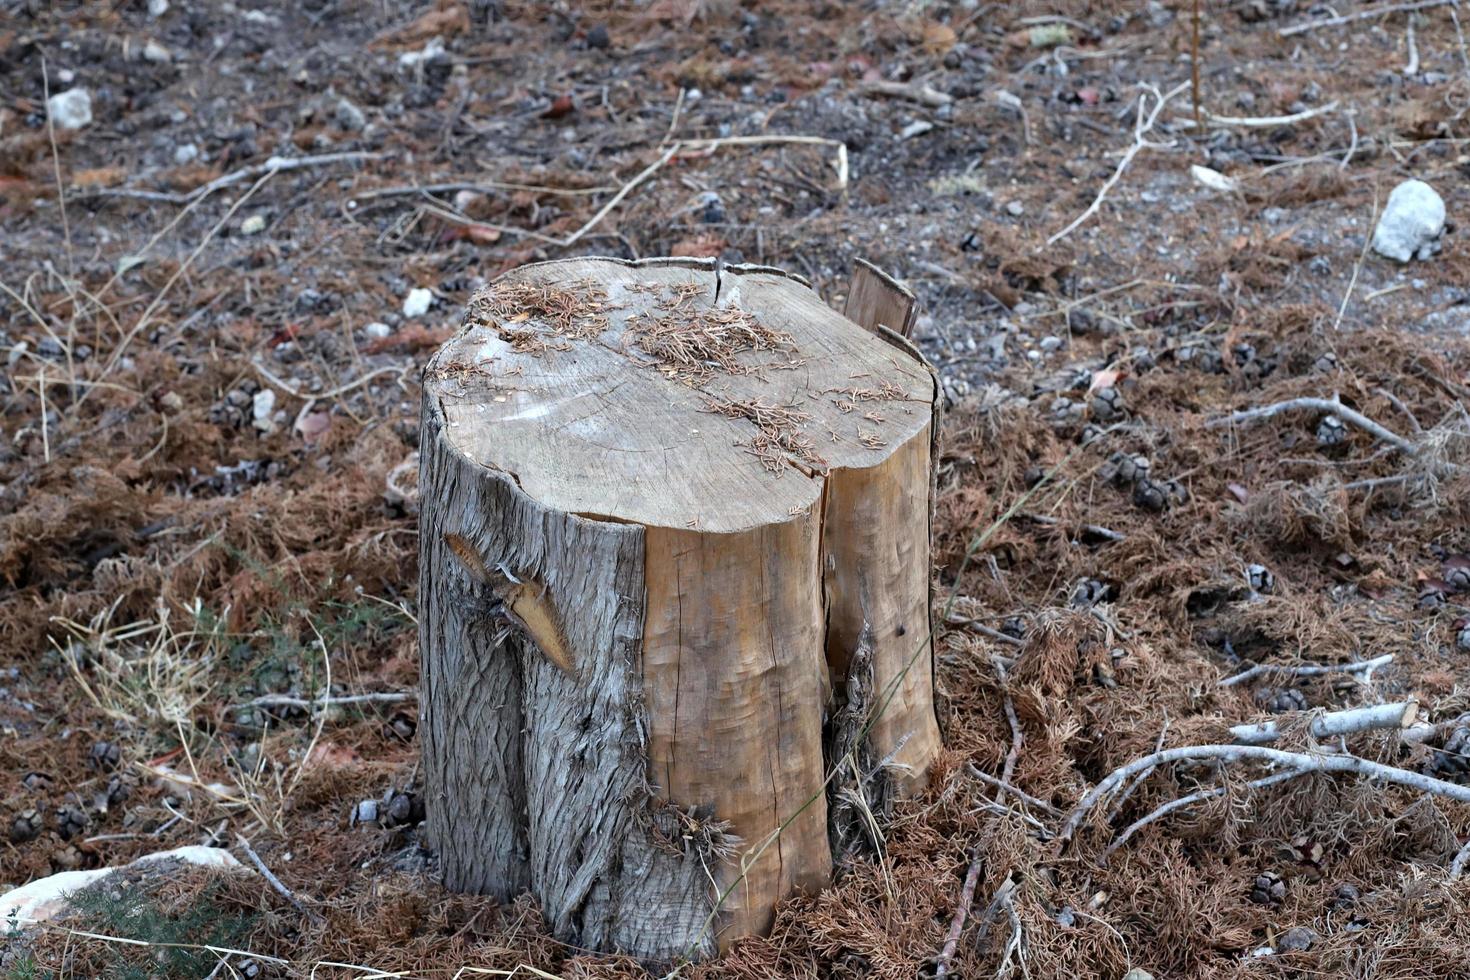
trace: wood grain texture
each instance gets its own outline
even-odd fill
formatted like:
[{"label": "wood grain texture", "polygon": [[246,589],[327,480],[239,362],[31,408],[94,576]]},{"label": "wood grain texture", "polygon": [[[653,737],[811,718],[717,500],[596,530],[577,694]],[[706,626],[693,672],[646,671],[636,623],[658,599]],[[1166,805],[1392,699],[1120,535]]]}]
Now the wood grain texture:
[{"label": "wood grain texture", "polygon": [[[714,308],[714,269],[696,260],[637,262],[581,259],[527,266],[504,277],[472,305],[464,330],[435,356],[425,376],[421,467],[421,631],[427,828],[449,887],[507,897],[530,889],[559,939],[657,962],[710,955],[741,936],[768,930],[780,899],[824,886],[832,874],[825,783],[832,760],[831,720],[840,717],[900,795],[921,790],[939,742],[934,716],[929,619],[929,536],[936,387],[932,373],[906,342],[881,325],[872,333],[831,311],[799,280],[771,269],[728,268]],[[525,301],[518,311],[497,299],[497,290]],[[849,677],[859,647],[862,678]]]},{"label": "wood grain texture", "polygon": [[906,339],[911,335],[918,308],[916,298],[911,290],[866,260],[859,258],[855,262],[843,313],[845,317],[870,330],[876,330],[881,324]]}]

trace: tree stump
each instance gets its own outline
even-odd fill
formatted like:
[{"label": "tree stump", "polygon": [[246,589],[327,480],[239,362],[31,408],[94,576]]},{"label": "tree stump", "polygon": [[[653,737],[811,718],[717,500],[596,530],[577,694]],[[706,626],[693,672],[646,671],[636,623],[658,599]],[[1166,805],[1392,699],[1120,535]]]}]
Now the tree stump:
[{"label": "tree stump", "polygon": [[[656,962],[711,955],[738,937],[768,931],[781,898],[822,888],[868,809],[922,787],[940,743],[934,710],[929,556],[936,376],[903,337],[879,324],[866,329],[830,309],[798,278],[773,269],[687,260],[574,259],[534,264],[510,272],[471,300],[462,330],[436,354],[425,374],[421,466],[421,651],[426,826],[448,888],[502,896],[532,891],[559,939]],[[862,287],[892,306],[883,278]]]}]

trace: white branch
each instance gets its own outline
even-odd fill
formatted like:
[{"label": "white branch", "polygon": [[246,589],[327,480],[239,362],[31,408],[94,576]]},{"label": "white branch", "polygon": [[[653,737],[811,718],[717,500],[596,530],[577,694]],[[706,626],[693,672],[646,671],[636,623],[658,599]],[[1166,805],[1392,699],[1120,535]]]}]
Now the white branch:
[{"label": "white branch", "polygon": [[1084,796],[1063,825],[1058,839],[1065,842],[1072,837],[1095,805],[1116,791],[1131,776],[1148,768],[1180,761],[1196,762],[1213,759],[1223,762],[1252,761],[1275,764],[1305,771],[1354,774],[1393,783],[1470,804],[1470,786],[1459,785],[1414,772],[1377,763],[1350,755],[1326,755],[1286,751],[1260,746],[1224,745],[1199,745],[1166,749],[1135,760],[1115,770]]},{"label": "white branch", "polygon": [[[1408,729],[1414,722],[1418,707],[1416,700],[1402,702],[1373,705],[1316,715],[1311,719],[1310,732],[1316,738],[1321,739],[1349,735],[1371,730]],[[1279,721],[1273,720],[1259,723],[1233,726],[1230,730],[1237,743],[1251,745],[1269,744],[1281,736]]]},{"label": "white branch", "polygon": [[[1253,117],[1242,117],[1222,116],[1207,112],[1203,115],[1206,125],[1219,127],[1272,128],[1290,125],[1331,113],[1339,107],[1337,100],[1328,104],[1288,115]],[[1193,128],[1195,124],[1193,119],[1181,119],[1176,123],[1183,127]]]},{"label": "white branch", "polygon": [[1162,110],[1172,98],[1189,88],[1190,82],[1185,82],[1161,95],[1155,86],[1147,86],[1157,100],[1151,111],[1145,116],[1147,93],[1140,96],[1134,134],[1135,142],[1125,151],[1114,173],[1105,183],[1094,200],[1085,211],[1064,228],[1050,237],[1046,244],[1051,246],[1069,234],[1099,210],[1108,193],[1119,180],[1136,155],[1143,149],[1165,149],[1173,146],[1174,141],[1162,143],[1149,141],[1145,137],[1154,127]]},{"label": "white branch", "polygon": [[[1115,851],[1121,847],[1138,831],[1175,811],[1204,800],[1220,796],[1227,792],[1228,787],[1222,786],[1196,792],[1165,803],[1127,827],[1102,854],[1101,861],[1105,862]],[[1294,769],[1247,782],[1245,786],[1252,789],[1264,787],[1300,777],[1309,771],[1302,769]]]},{"label": "white branch", "polygon": [[1289,37],[1324,27],[1337,26],[1351,22],[1380,16],[1395,12],[1416,11],[1451,4],[1455,4],[1458,0],[1418,0],[1414,2],[1372,7],[1350,14],[1301,23],[1283,28],[1278,31],[1279,37]]},{"label": "white branch", "polygon": [[1336,415],[1366,431],[1380,440],[1388,443],[1409,455],[1417,454],[1419,448],[1416,444],[1397,434],[1371,419],[1344,405],[1336,398],[1330,399],[1311,397],[1301,397],[1234,413],[1228,416],[1211,420],[1205,424],[1207,428],[1214,429],[1272,417],[1292,410],[1309,409]]},{"label": "white branch", "polygon": [[1372,672],[1378,668],[1391,662],[1394,658],[1394,654],[1386,654],[1367,660],[1344,664],[1274,665],[1264,664],[1255,666],[1243,672],[1221,680],[1218,686],[1229,687],[1263,676],[1315,676],[1333,673],[1363,673],[1364,684],[1370,681]]}]

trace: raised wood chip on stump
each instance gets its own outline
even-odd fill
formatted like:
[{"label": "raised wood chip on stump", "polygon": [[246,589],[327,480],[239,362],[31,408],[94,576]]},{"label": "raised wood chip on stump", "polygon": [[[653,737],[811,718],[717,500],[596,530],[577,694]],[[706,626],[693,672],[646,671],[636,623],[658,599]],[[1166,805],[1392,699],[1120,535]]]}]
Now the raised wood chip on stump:
[{"label": "raised wood chip on stump", "polygon": [[739,936],[768,930],[779,899],[829,883],[833,849],[846,847],[860,810],[921,788],[940,742],[934,714],[929,606],[929,525],[936,386],[933,374],[904,340],[882,327],[870,332],[831,310],[801,281],[772,269],[735,266],[720,274],[706,261],[577,259],[535,264],[511,272],[472,299],[463,330],[432,359],[424,384],[421,488],[423,705],[428,827],[449,888],[509,896],[530,889],[558,937],[582,947],[624,951],[650,961],[711,954]]}]

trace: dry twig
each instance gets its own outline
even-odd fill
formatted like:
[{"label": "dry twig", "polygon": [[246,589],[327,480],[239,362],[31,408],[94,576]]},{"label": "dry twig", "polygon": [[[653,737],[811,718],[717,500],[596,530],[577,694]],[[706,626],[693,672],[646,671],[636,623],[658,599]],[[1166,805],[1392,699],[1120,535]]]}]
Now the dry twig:
[{"label": "dry twig", "polygon": [[1215,429],[1273,417],[1288,411],[1307,409],[1333,414],[1373,435],[1377,439],[1388,443],[1408,455],[1415,455],[1420,450],[1417,445],[1358,412],[1346,406],[1337,398],[1300,397],[1261,407],[1239,411],[1225,417],[1211,420],[1206,423],[1206,428]]},{"label": "dry twig", "polygon": [[1254,666],[1245,671],[1221,680],[1218,686],[1225,687],[1234,686],[1261,676],[1315,676],[1333,673],[1362,673],[1365,684],[1369,681],[1374,670],[1391,662],[1394,658],[1394,654],[1385,654],[1368,660],[1341,664],[1276,665],[1262,664]]},{"label": "dry twig", "polygon": [[[1413,724],[1419,707],[1415,700],[1367,706],[1315,715],[1311,720],[1309,730],[1312,736],[1320,739],[1359,733],[1371,730],[1407,729]],[[1274,742],[1282,735],[1280,724],[1274,720],[1260,723],[1233,726],[1230,731],[1239,744],[1258,745]]]},{"label": "dry twig", "polygon": [[[1048,238],[1046,245],[1051,246],[1069,234],[1099,210],[1107,194],[1118,181],[1139,152],[1145,149],[1166,149],[1174,146],[1174,141],[1154,142],[1145,138],[1158,121],[1160,114],[1170,100],[1188,88],[1191,83],[1187,81],[1160,95],[1156,86],[1144,86],[1148,91],[1139,98],[1133,145],[1125,150],[1114,173],[1105,183],[1092,203],[1085,211],[1064,228]],[[1148,92],[1152,93],[1157,100],[1152,109],[1145,114]]]},{"label": "dry twig", "polygon": [[1332,755],[1285,751],[1261,746],[1233,745],[1198,745],[1166,749],[1135,760],[1113,771],[1086,794],[1063,824],[1059,837],[1062,842],[1070,840],[1095,805],[1116,791],[1123,782],[1135,774],[1149,768],[1180,761],[1202,762],[1208,760],[1218,760],[1222,762],[1255,761],[1287,766],[1304,771],[1353,774],[1405,786],[1423,792],[1470,804],[1470,786],[1463,786],[1418,773],[1349,755]]},{"label": "dry twig", "polygon": [[949,975],[949,967],[965,925],[969,910],[973,903],[975,888],[982,865],[982,848],[976,847],[963,884],[959,900],[943,947],[935,962],[934,977],[939,980]]},{"label": "dry twig", "polygon": [[1417,0],[1412,2],[1373,7],[1350,14],[1331,17],[1302,23],[1282,28],[1277,32],[1280,37],[1290,37],[1324,27],[1337,26],[1356,21],[1398,12],[1416,11],[1440,6],[1456,4],[1458,0]]}]

